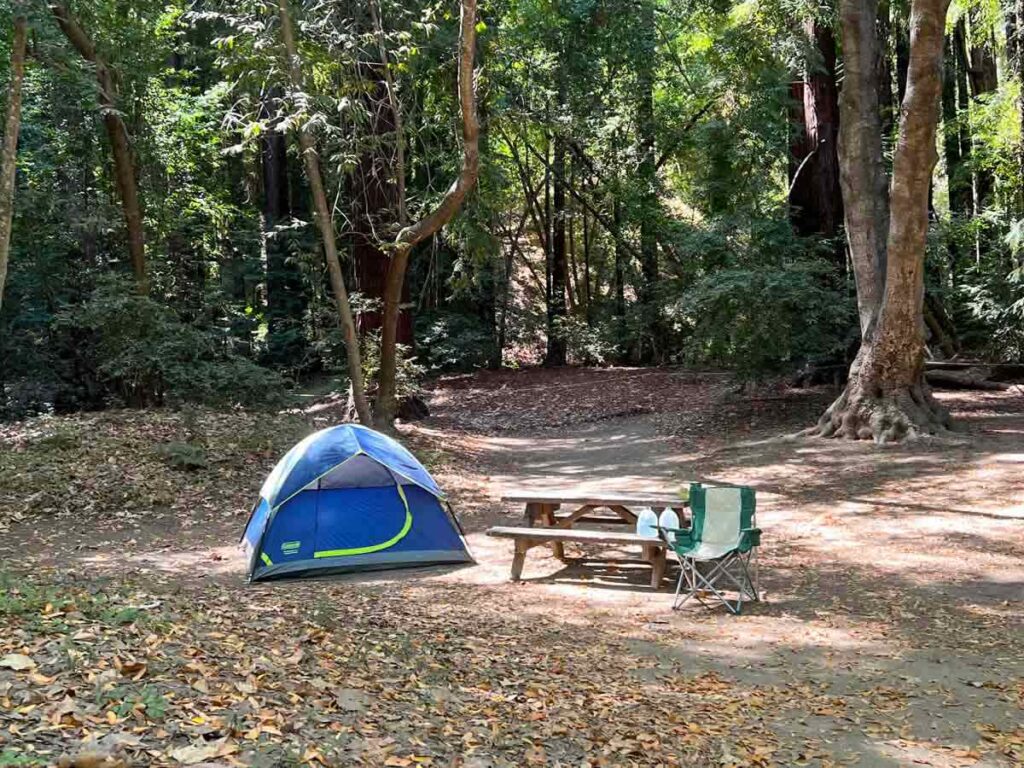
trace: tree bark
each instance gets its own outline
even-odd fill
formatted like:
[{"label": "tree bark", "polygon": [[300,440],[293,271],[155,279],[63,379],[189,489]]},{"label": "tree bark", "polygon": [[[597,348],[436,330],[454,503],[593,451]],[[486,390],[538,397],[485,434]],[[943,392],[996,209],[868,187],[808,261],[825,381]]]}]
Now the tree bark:
[{"label": "tree bark", "polygon": [[[909,63],[890,192],[891,212],[886,245],[886,265],[881,300],[851,369],[846,389],[810,431],[815,434],[885,442],[942,431],[949,426],[949,415],[936,404],[924,379],[924,260],[928,218],[928,200],[932,172],[937,161],[936,138],[942,82],[944,23],[949,0],[914,0],[911,9]],[[860,66],[862,54],[876,45],[873,0],[842,0],[844,47],[852,59],[847,63],[843,115],[844,148],[875,145],[877,125],[853,107],[864,106],[859,95],[878,92],[872,70]],[[870,179],[855,171],[858,155],[843,153],[847,211],[871,193]],[[867,242],[863,229],[871,230],[877,222],[855,219],[855,227],[848,226],[849,241]],[[874,262],[861,251],[861,271]],[[880,282],[875,275],[868,275],[871,287]],[[863,134],[857,142],[852,134],[854,127]]]},{"label": "tree bark", "polygon": [[[843,211],[837,143],[839,124],[839,96],[836,78],[836,44],[831,28],[816,20],[809,20],[804,27],[821,60],[807,62],[802,80],[792,83],[793,127],[790,158],[790,219],[797,233],[806,236],[818,234],[834,238],[843,220]],[[841,264],[845,262],[844,249],[840,248],[837,257]]]},{"label": "tree bark", "polygon": [[[565,366],[567,352],[563,325],[567,315],[566,302],[566,268],[567,264],[566,247],[566,147],[560,133],[556,133],[551,143],[553,154],[551,165],[551,237],[547,323],[547,342],[544,366]],[[565,98],[564,73],[559,73],[559,113]]]},{"label": "tree bark", "polygon": [[[308,130],[303,124],[298,133],[299,144],[314,203],[316,218],[328,267],[329,277],[345,342],[352,398],[359,421],[364,424],[371,424],[371,412],[365,392],[359,341],[338,254],[332,214],[324,186],[315,144]],[[278,5],[282,39],[288,59],[288,69],[292,85],[297,91],[301,91],[303,78],[287,0],[278,0]]]},{"label": "tree bark", "polygon": [[876,32],[877,0],[840,0],[840,10],[844,50],[844,84],[840,98],[839,150],[841,159],[840,178],[849,251],[855,278],[862,338],[866,338],[873,326],[882,300],[886,267],[886,235],[889,225],[887,178],[883,159],[878,87],[880,54]]},{"label": "tree bark", "polygon": [[614,246],[614,257],[615,297],[614,310],[615,316],[621,320],[625,317],[625,267],[627,256],[621,234],[621,228],[623,219],[621,203],[616,195],[613,205],[613,220],[614,230],[616,234]]},{"label": "tree bark", "polygon": [[148,293],[148,281],[145,251],[145,234],[142,208],[138,192],[136,163],[125,124],[116,104],[116,88],[114,74],[105,60],[99,56],[92,40],[64,5],[52,2],[49,7],[64,35],[85,61],[92,65],[97,79],[100,110],[111,146],[116,184],[121,201],[127,232],[129,254],[138,291],[143,294]]},{"label": "tree bark", "polygon": [[958,70],[958,57],[955,49],[957,42],[953,34],[946,37],[945,47],[944,72],[941,96],[943,127],[943,150],[945,159],[950,211],[961,219],[971,215],[972,195],[970,174],[966,166],[968,158],[964,156],[962,114],[958,88],[959,75]]},{"label": "tree bark", "polygon": [[[377,140],[372,147],[363,152],[350,179],[350,196],[352,207],[352,248],[357,290],[367,298],[379,301],[382,306],[362,312],[359,318],[360,334],[366,336],[382,328],[384,295],[390,258],[385,243],[407,225],[406,164],[407,139],[405,135],[402,112],[393,72],[386,49],[383,22],[378,1],[366,3],[379,60],[360,65],[362,77],[370,83],[361,96],[369,116],[369,131]],[[397,334],[398,343],[411,345],[414,340],[408,286],[403,284]],[[394,153],[388,151],[388,137],[395,136]]]},{"label": "tree bark", "polygon": [[17,148],[21,116],[21,107],[28,24],[25,16],[20,13],[14,17],[12,46],[10,65],[11,73],[7,99],[7,110],[2,151],[0,155],[0,309],[2,307],[10,250],[11,231],[13,219],[14,189],[16,176]]},{"label": "tree bark", "polygon": [[436,208],[427,215],[401,231],[395,240],[385,287],[379,373],[375,415],[376,423],[386,429],[392,428],[397,411],[396,388],[397,360],[397,330],[402,292],[411,249],[417,244],[432,236],[456,213],[470,189],[475,185],[479,170],[479,127],[476,110],[474,67],[476,40],[476,16],[477,0],[461,0],[458,88],[462,127],[463,158],[460,173]]}]

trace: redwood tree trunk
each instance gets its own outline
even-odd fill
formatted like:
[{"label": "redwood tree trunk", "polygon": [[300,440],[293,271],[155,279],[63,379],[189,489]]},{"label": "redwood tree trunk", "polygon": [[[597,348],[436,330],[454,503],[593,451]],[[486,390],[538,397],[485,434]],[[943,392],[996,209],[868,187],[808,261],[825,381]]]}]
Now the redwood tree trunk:
[{"label": "redwood tree trunk", "polygon": [[[836,235],[842,222],[843,212],[837,144],[839,125],[838,90],[836,80],[836,44],[831,29],[820,21],[807,21],[806,30],[821,58],[821,62],[809,62],[802,80],[792,83],[793,125],[790,159],[790,218],[796,232],[802,235],[820,234],[830,238]],[[840,248],[837,256],[841,263],[846,261],[844,250]]]},{"label": "redwood tree trunk", "polygon": [[[301,272],[289,262],[293,252],[288,239],[277,229],[295,215],[292,204],[289,180],[289,166],[285,136],[278,130],[263,131],[260,137],[259,173],[262,184],[263,241],[266,260],[266,300],[267,342],[269,357],[276,365],[297,366],[305,352],[302,328],[307,302]],[[261,118],[268,120],[272,118],[282,95],[275,87],[267,95],[261,107]]]},{"label": "redwood tree trunk", "polygon": [[[970,52],[970,70],[971,94],[975,99],[998,90],[998,75],[996,55],[996,40],[991,32],[985,41],[975,43]],[[985,210],[991,203],[994,190],[994,178],[990,169],[982,167],[976,170],[975,179],[977,204],[979,211]],[[971,15],[972,21],[978,14],[975,8]]]},{"label": "redwood tree trunk", "polygon": [[2,153],[0,157],[0,308],[2,304],[9,260],[11,229],[13,217],[14,189],[16,173],[17,147],[20,125],[22,90],[25,60],[27,33],[27,20],[25,16],[19,15],[14,18],[14,31],[11,56],[11,78],[8,92],[6,117]]},{"label": "redwood tree trunk", "polygon": [[[813,431],[817,434],[886,442],[943,430],[949,425],[948,415],[935,403],[924,380],[924,260],[928,218],[928,198],[932,172],[937,161],[936,138],[942,80],[944,26],[948,0],[913,0],[910,21],[910,49],[906,93],[903,100],[890,195],[891,212],[886,245],[886,266],[881,300],[863,335],[862,347],[851,369],[846,391],[829,407]],[[876,136],[867,140],[877,121],[863,122],[867,115],[851,108],[861,105],[860,95],[878,92],[871,70],[858,67],[859,54],[878,45],[874,25],[875,9],[871,0],[842,0],[844,46],[854,65],[847,64],[843,101],[843,148],[874,145]],[[853,203],[863,203],[872,191],[856,163],[858,159],[845,153],[842,157],[847,212]],[[860,219],[851,228],[848,214],[848,232],[852,249],[854,241],[866,242]],[[873,262],[870,253],[861,252],[857,284]],[[854,141],[850,128],[856,125],[863,142]]]}]

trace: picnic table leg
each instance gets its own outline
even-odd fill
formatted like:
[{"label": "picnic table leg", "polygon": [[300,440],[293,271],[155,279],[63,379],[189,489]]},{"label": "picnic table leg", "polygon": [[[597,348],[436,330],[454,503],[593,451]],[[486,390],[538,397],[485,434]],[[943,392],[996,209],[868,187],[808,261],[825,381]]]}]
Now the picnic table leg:
[{"label": "picnic table leg", "polygon": [[664,577],[667,566],[666,551],[662,548],[652,548],[653,552],[650,560],[652,567],[651,586],[656,590],[660,589],[662,581]]},{"label": "picnic table leg", "polygon": [[529,547],[527,541],[517,540],[515,544],[514,556],[512,564],[510,577],[512,581],[519,581],[521,576],[524,565],[526,553]]},{"label": "picnic table leg", "polygon": [[[546,525],[550,527],[555,527],[556,523],[555,512],[559,506],[555,504],[545,504],[543,507],[543,515]],[[554,556],[558,559],[564,561],[565,559],[564,544],[561,542],[554,542],[552,545]]]},{"label": "picnic table leg", "polygon": [[526,527],[534,527],[535,524],[538,517],[540,517],[543,509],[542,505],[532,502],[528,502],[525,506],[525,512],[524,514]]}]

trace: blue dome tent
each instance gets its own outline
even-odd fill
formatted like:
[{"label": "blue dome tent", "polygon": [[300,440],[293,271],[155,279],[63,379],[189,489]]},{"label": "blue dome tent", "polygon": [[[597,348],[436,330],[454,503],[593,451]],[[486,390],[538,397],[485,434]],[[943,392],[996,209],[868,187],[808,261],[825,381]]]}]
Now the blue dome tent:
[{"label": "blue dome tent", "polygon": [[313,575],[448,563],[472,562],[456,519],[445,502],[444,495],[430,474],[408,450],[387,436],[359,425],[341,425],[316,432],[295,445],[278,463],[265,481],[242,538],[249,557],[248,580],[255,581],[285,576]]}]

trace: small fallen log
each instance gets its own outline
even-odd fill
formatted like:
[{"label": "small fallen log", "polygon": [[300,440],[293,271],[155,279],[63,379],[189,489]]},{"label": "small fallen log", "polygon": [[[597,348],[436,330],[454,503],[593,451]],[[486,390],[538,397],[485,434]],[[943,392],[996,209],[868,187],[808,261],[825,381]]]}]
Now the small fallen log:
[{"label": "small fallen log", "polygon": [[1011,385],[1005,382],[993,380],[993,369],[989,366],[975,366],[970,368],[958,369],[938,369],[926,370],[925,377],[927,382],[935,388],[998,391],[1004,391],[1010,389]]}]

